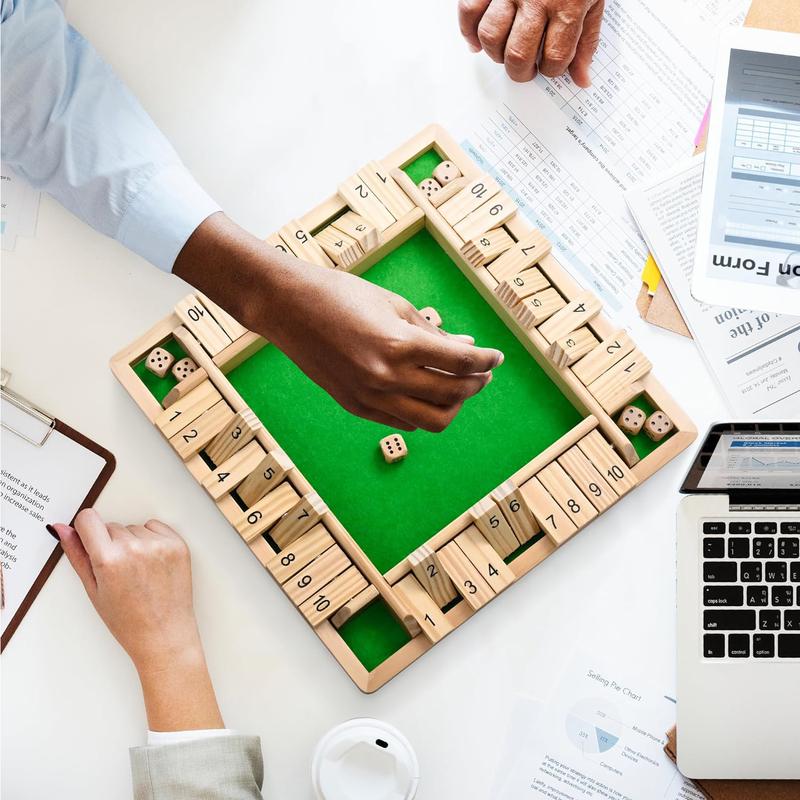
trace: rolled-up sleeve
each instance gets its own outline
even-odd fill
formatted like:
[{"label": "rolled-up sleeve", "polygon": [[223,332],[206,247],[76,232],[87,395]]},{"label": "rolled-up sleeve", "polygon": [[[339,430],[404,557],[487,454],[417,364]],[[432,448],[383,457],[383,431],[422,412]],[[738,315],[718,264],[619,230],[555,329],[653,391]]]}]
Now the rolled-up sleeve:
[{"label": "rolled-up sleeve", "polygon": [[220,208],[190,175],[177,154],[129,90],[79,33],[69,26],[55,0],[2,0],[2,159],[31,184],[47,192],[97,230],[117,240],[163,270],[170,270],[187,239],[202,221]]}]

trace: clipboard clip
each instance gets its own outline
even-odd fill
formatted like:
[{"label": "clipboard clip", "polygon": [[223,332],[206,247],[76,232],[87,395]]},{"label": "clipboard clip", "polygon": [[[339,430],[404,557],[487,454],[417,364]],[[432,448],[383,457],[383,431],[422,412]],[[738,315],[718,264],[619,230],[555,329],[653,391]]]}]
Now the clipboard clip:
[{"label": "clipboard clip", "polygon": [[10,373],[3,369],[0,381],[0,393],[3,398],[22,411],[48,427],[42,437],[38,439],[32,437],[8,424],[4,419],[0,419],[0,426],[37,447],[43,447],[55,428],[56,419],[7,387],[7,383],[10,378]]}]

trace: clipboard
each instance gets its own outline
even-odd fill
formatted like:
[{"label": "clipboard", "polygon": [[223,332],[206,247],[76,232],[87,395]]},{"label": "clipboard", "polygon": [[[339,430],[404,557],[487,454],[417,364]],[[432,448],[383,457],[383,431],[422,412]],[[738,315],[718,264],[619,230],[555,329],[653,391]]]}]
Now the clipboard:
[{"label": "clipboard", "polygon": [[[94,504],[103,489],[108,482],[116,466],[116,459],[112,453],[95,442],[8,388],[9,373],[3,370],[0,382],[0,392],[3,399],[44,426],[44,432],[41,436],[33,437],[1,420],[2,428],[19,437],[32,447],[44,447],[55,430],[100,458],[104,464],[83,500],[75,510],[70,520],[71,524],[79,511]],[[0,638],[0,652],[3,651],[56,565],[63,552],[60,544],[53,539],[53,550],[24,596],[12,617],[4,629]]]}]

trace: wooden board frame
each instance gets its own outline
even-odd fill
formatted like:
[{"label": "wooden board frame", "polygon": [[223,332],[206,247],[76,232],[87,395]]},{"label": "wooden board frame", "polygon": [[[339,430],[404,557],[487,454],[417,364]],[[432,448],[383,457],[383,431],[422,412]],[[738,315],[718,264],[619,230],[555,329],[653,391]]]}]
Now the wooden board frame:
[{"label": "wooden board frame", "polygon": [[[380,162],[414,204],[414,208],[382,233],[382,243],[351,266],[350,271],[359,275],[425,227],[585,419],[509,478],[518,487],[592,431],[597,429],[627,464],[639,485],[682,451],[696,438],[696,427],[650,372],[640,381],[642,393],[652,406],[664,410],[674,422],[675,432],[650,454],[639,460],[632,444],[569,367],[559,368],[548,357],[549,343],[535,327],[526,331],[494,294],[497,282],[485,266],[474,269],[459,252],[464,242],[401,169],[432,148],[442,158],[455,162],[470,181],[482,172],[444,129],[432,124]],[[433,646],[391,587],[412,571],[408,557],[382,575],[330,509],[320,519],[328,531],[413,638],[371,672],[359,662],[329,618],[313,629],[360,690],[373,693]],[[225,375],[267,343],[259,336],[249,331],[212,358],[173,312],[111,359],[111,369],[152,423],[163,409],[132,369],[153,348],[174,337],[206,373],[235,413],[248,407]],[[297,220],[312,235],[349,209],[336,193]],[[537,262],[540,271],[567,301],[583,290],[550,253]],[[516,555],[508,564],[517,579],[527,573],[557,548],[546,535]],[[431,549],[438,551],[472,523],[469,509],[465,511],[426,542]],[[446,610],[445,617],[454,629],[475,613],[463,600]],[[519,212],[503,225],[516,242],[533,230]],[[224,495],[216,504],[233,527],[243,511],[230,495]],[[613,335],[617,328],[601,313],[587,324],[600,340]],[[261,535],[248,545],[264,566],[276,553]],[[285,478],[301,496],[315,489],[295,466]],[[186,466],[199,483],[212,471],[199,454],[186,461]],[[268,451],[281,447],[264,426],[256,434],[256,440]]]}]

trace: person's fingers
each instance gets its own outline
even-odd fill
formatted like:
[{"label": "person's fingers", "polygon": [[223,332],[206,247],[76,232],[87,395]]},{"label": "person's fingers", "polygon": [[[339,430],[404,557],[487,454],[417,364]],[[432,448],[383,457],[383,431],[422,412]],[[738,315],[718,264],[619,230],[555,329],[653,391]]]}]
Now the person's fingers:
[{"label": "person's fingers", "polygon": [[544,33],[547,20],[544,8],[538,4],[526,4],[519,8],[506,44],[504,59],[507,74],[513,80],[519,82],[526,82],[532,80],[536,74],[536,64]]},{"label": "person's fingers", "polygon": [[478,26],[483,15],[491,0],[459,0],[458,7],[459,25],[462,34],[468,43],[470,48],[474,52],[480,52],[481,46],[478,36]]},{"label": "person's fingers", "polygon": [[590,68],[593,58],[599,44],[601,31],[604,6],[604,0],[599,0],[589,9],[583,24],[583,29],[579,39],[574,57],[569,67],[570,74],[575,83],[582,88],[587,88],[591,85]]},{"label": "person's fingers", "polygon": [[159,520],[154,519],[150,519],[143,526],[146,530],[155,534],[172,538],[183,538],[174,529]]},{"label": "person's fingers", "polygon": [[112,538],[106,525],[94,509],[90,508],[80,511],[75,520],[74,528],[93,565],[100,562],[109,555],[112,547]]},{"label": "person's fingers", "polygon": [[407,394],[418,399],[441,406],[450,406],[462,403],[482,390],[492,380],[492,372],[462,377],[458,377],[445,372],[423,368],[418,368],[411,373],[403,384],[401,390]]},{"label": "person's fingers", "polygon": [[493,0],[483,15],[478,26],[478,36],[481,46],[490,58],[498,63],[503,63],[506,43],[516,15],[517,7],[513,0]]},{"label": "person's fingers", "polygon": [[475,340],[471,335],[465,334],[457,334],[445,332],[446,336],[457,341],[463,342],[474,346]]},{"label": "person's fingers", "polygon": [[51,526],[56,530],[64,552],[85,588],[91,599],[96,589],[96,581],[89,556],[77,532],[73,527],[63,524],[56,524]]},{"label": "person's fingers", "polygon": [[363,402],[354,400],[349,401],[340,401],[341,405],[352,414],[388,427],[409,432],[417,429],[417,426],[382,409],[382,406],[391,406],[390,395],[380,395],[375,397],[370,405]]},{"label": "person's fingers", "polygon": [[409,424],[427,431],[437,433],[443,431],[452,421],[461,408],[461,403],[449,406],[440,406],[425,402],[416,398],[402,395],[387,396],[386,411]]},{"label": "person's fingers", "polygon": [[134,535],[132,531],[130,531],[128,527],[116,522],[109,522],[106,526],[110,537],[112,541],[124,540]]},{"label": "person's fingers", "polygon": [[411,357],[418,366],[430,367],[461,376],[489,372],[503,362],[503,355],[500,351],[490,348],[481,348],[462,342],[450,337],[439,337],[428,335],[421,335],[412,345]]},{"label": "person's fingers", "polygon": [[548,21],[539,69],[542,74],[552,78],[561,76],[566,72],[575,55],[586,12],[555,11]]}]

